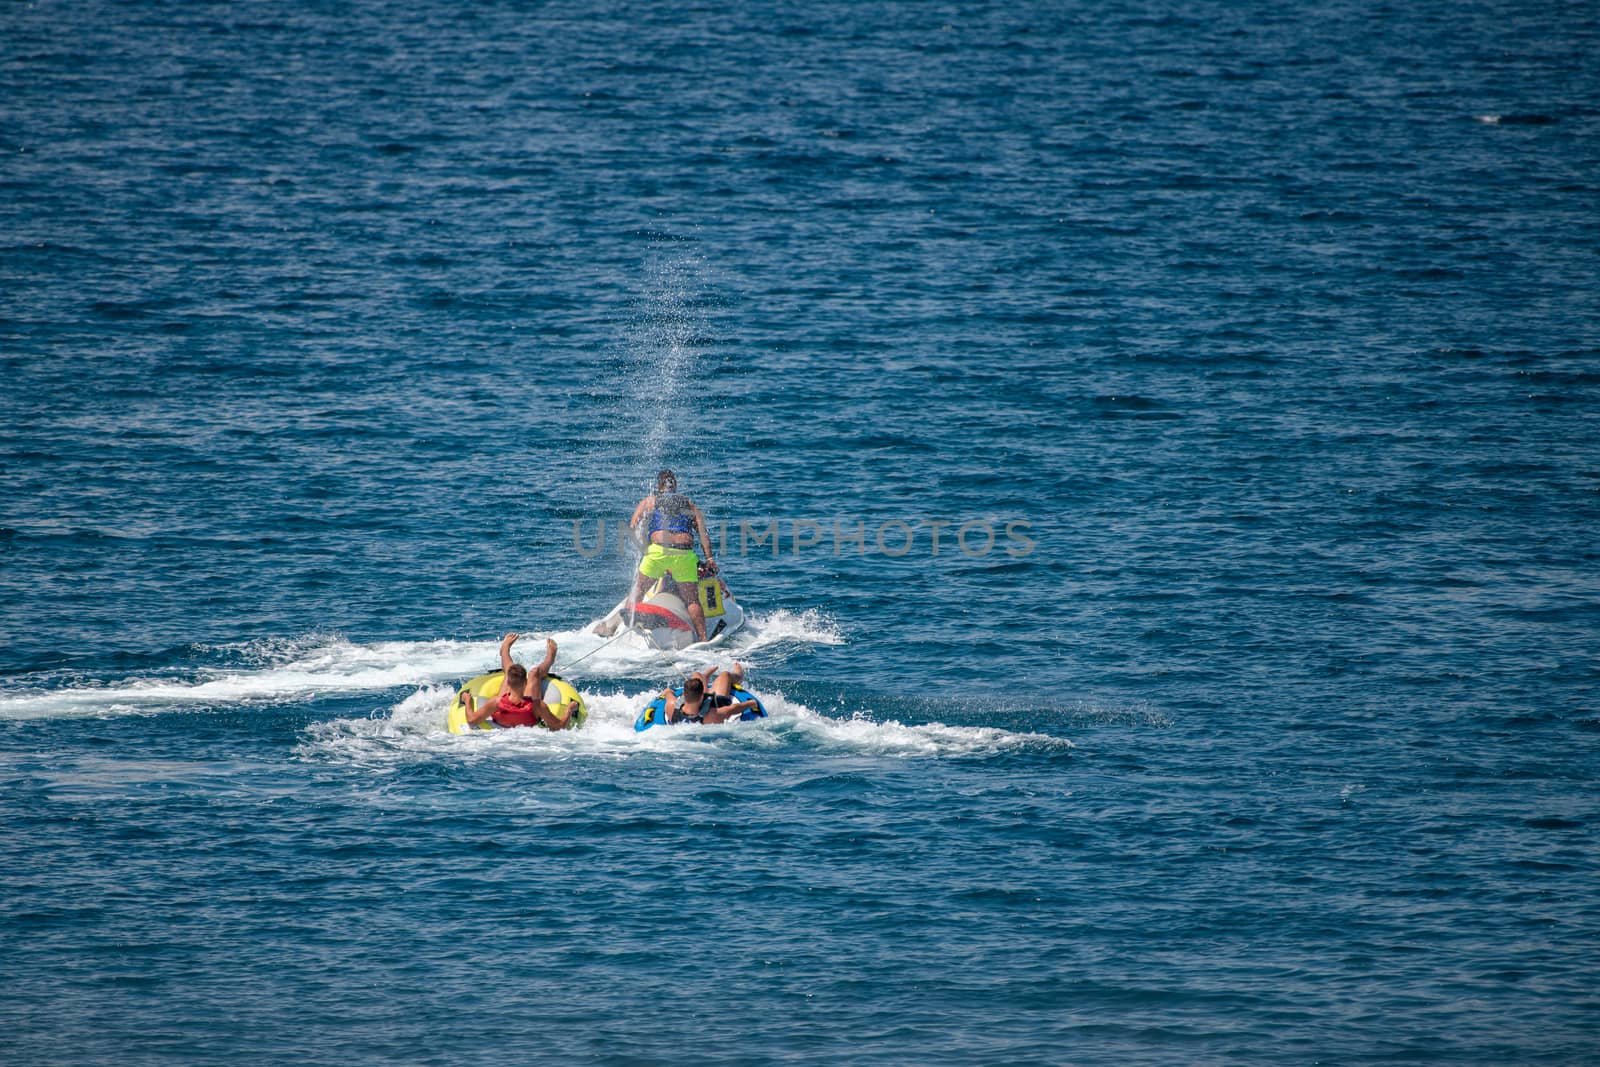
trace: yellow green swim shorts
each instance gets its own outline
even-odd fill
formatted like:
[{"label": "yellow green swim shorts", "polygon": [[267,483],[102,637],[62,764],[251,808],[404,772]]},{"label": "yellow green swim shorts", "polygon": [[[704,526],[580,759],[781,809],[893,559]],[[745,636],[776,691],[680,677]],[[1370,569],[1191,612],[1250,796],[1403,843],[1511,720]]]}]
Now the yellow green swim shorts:
[{"label": "yellow green swim shorts", "polygon": [[677,583],[694,584],[698,579],[698,558],[693,549],[672,548],[652,543],[640,563],[639,573],[651,578],[659,578],[668,572]]}]

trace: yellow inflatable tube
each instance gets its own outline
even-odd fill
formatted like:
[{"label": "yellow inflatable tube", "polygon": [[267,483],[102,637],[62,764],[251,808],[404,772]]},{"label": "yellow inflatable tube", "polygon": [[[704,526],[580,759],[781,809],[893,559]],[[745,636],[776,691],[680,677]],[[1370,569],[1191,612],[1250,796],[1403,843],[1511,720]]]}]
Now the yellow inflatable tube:
[{"label": "yellow inflatable tube", "polygon": [[[462,694],[470,692],[476,702],[493,701],[499,697],[504,672],[496,671],[473,678],[460,686],[449,708],[446,727],[452,734],[466,734],[472,732],[502,729],[488,718],[474,727],[467,724]],[[587,716],[586,705],[577,690],[565,680],[555,675],[547,675],[542,699],[553,710],[564,704],[577,700],[577,708],[568,715],[566,728],[575,728],[582,725]]]}]

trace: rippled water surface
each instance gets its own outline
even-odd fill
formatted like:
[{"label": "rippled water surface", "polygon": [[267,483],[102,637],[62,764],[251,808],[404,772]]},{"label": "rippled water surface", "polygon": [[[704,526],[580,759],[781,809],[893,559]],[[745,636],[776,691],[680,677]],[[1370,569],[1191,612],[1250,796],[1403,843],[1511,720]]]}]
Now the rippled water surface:
[{"label": "rippled water surface", "polygon": [[[0,1055],[7,1063],[1586,1063],[1597,1051],[1600,425],[1600,32],[1583,4],[936,4],[40,3],[0,9],[0,878]],[[749,626],[711,651],[658,655],[586,631],[623,593],[633,563],[614,532],[664,464],[702,507]],[[590,701],[584,730],[449,736],[444,711],[458,682],[492,667],[507,629],[560,642],[558,665]],[[738,659],[773,713],[764,722],[634,733],[637,708],[689,668]]]}]

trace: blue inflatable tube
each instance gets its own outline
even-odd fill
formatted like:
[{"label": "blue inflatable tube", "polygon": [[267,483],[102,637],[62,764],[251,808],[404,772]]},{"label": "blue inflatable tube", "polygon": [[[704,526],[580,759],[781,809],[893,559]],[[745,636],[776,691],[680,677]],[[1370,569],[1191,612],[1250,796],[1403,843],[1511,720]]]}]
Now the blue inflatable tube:
[{"label": "blue inflatable tube", "polygon": [[[665,698],[659,697],[643,708],[636,719],[634,726],[636,732],[641,732],[653,726],[665,724],[666,710]],[[736,686],[732,693],[732,701],[736,703],[752,700],[756,701],[756,706],[742,711],[736,721],[747,721],[766,717],[767,713],[759,698],[747,690]],[[673,691],[676,698],[681,701],[684,692],[680,687]]]}]

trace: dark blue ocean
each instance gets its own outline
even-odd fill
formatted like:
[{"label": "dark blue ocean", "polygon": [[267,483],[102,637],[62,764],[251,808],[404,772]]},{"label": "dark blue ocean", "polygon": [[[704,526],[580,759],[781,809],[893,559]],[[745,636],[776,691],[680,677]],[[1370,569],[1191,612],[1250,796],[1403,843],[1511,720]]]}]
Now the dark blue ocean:
[{"label": "dark blue ocean", "polygon": [[[1600,31],[1585,3],[841,3],[36,2],[0,5],[0,1053],[4,1064],[547,1064],[877,1065],[1595,1063],[1600,1044]],[[626,589],[634,560],[615,532],[665,465],[700,506],[748,626],[708,650],[651,655],[587,632]],[[591,712],[583,730],[447,734],[445,705],[513,629],[530,664],[549,635]],[[633,732],[633,714],[662,684],[738,659],[772,712],[763,722]]]}]

